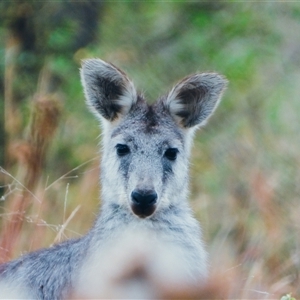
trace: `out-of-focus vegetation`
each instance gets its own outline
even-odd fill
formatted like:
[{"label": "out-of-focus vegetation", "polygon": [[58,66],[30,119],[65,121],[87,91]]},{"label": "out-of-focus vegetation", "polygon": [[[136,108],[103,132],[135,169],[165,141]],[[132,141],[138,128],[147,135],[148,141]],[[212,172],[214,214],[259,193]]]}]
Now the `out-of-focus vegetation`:
[{"label": "out-of-focus vegetation", "polygon": [[[196,71],[216,71],[225,75],[230,82],[223,101],[208,125],[197,134],[192,154],[191,173],[191,203],[202,225],[210,256],[212,271],[232,279],[231,296],[238,298],[279,299],[281,295],[290,293],[297,298],[300,294],[300,140],[299,136],[300,128],[300,7],[298,3],[164,2],[54,2],[6,1],[0,3],[0,50],[3,58],[0,62],[1,90],[3,118],[0,123],[1,173],[0,229],[3,246],[12,227],[16,238],[7,251],[1,250],[2,261],[53,243],[68,237],[75,237],[85,233],[91,225],[98,210],[98,178],[99,168],[98,137],[100,132],[96,121],[86,109],[78,72],[81,59],[96,57],[112,62],[126,71],[150,102],[166,92],[180,78]],[[42,113],[48,118],[46,123],[38,119]],[[35,172],[31,182],[29,172]],[[38,132],[36,124],[43,129]]]}]

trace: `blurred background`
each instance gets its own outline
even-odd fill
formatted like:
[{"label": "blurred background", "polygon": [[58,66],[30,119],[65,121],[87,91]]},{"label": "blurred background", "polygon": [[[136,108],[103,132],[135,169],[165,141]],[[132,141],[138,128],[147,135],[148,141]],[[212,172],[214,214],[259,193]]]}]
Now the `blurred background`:
[{"label": "blurred background", "polygon": [[99,152],[100,130],[96,120],[86,108],[79,77],[81,59],[96,57],[109,61],[125,71],[151,103],[167,92],[178,79],[197,71],[215,71],[225,75],[230,82],[222,102],[207,126],[197,133],[192,153],[190,169],[191,204],[202,227],[209,254],[212,272],[230,279],[230,295],[241,298],[273,299],[290,292],[299,297],[300,293],[300,100],[300,6],[298,2],[184,2],[44,1],[1,1],[0,6],[0,78],[1,102],[0,137],[0,261],[6,261],[27,252],[73,237],[78,237],[85,233],[92,225],[99,208]]}]

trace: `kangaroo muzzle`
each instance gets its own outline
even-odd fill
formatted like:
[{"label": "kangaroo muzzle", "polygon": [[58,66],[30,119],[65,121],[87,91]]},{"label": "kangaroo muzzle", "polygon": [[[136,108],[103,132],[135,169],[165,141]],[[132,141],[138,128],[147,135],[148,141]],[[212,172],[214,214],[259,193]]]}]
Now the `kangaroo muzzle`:
[{"label": "kangaroo muzzle", "polygon": [[157,197],[157,193],[153,190],[145,190],[135,189],[131,194],[131,208],[134,214],[141,218],[145,218],[151,216],[154,212],[156,208]]}]

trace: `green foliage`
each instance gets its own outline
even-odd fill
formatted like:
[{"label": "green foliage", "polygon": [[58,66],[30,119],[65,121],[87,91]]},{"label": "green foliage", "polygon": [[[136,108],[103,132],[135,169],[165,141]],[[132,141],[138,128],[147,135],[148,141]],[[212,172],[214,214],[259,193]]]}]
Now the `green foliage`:
[{"label": "green foliage", "polygon": [[295,298],[290,295],[292,294],[287,294],[283,296],[282,296],[280,300],[297,300]]}]

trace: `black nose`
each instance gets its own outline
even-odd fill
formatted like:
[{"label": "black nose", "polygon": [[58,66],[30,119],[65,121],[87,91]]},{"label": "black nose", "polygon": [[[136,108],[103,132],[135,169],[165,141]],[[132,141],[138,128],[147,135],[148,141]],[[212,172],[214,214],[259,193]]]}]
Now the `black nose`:
[{"label": "black nose", "polygon": [[155,209],[155,205],[157,198],[157,193],[153,190],[134,190],[131,195],[132,201],[132,209],[135,214],[143,218],[149,216],[153,213]]},{"label": "black nose", "polygon": [[136,190],[132,192],[131,196],[134,203],[141,206],[146,206],[151,205],[155,203],[157,198],[157,195],[155,191],[141,190]]}]

